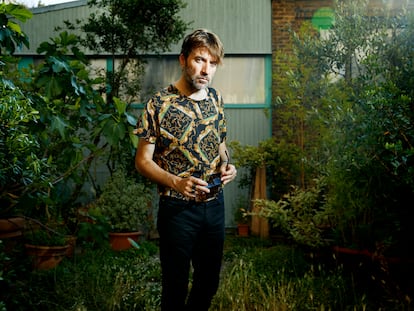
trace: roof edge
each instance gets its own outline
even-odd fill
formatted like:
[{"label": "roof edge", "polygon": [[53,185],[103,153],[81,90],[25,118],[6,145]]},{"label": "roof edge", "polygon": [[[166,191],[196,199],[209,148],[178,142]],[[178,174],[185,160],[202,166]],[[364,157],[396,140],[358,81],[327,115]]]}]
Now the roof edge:
[{"label": "roof edge", "polygon": [[59,10],[70,8],[87,5],[88,0],[76,0],[78,1],[74,1],[63,3],[50,5],[32,8],[29,10],[34,14],[38,14]]}]

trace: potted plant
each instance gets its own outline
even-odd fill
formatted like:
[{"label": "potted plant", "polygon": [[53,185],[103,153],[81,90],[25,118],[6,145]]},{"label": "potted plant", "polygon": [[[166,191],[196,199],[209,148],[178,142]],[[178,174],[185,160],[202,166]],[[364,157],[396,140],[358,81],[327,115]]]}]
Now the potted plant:
[{"label": "potted plant", "polygon": [[130,249],[131,245],[130,239],[137,242],[144,232],[150,225],[149,213],[151,206],[152,190],[149,186],[133,177],[128,175],[127,171],[123,168],[118,168],[104,185],[102,193],[96,201],[96,209],[100,211],[103,216],[107,217],[111,227],[111,231],[109,235],[111,247],[116,250]]},{"label": "potted plant", "polygon": [[51,225],[51,224],[46,225],[35,219],[28,219],[24,234],[26,254],[31,256],[33,268],[40,270],[47,270],[55,267],[67,256],[71,246],[70,238],[67,234],[67,231],[62,224]]},{"label": "potted plant", "polygon": [[0,239],[19,237],[22,235],[22,231],[24,227],[25,221],[24,217],[19,217],[21,216],[15,217],[12,216],[4,218],[0,218]]},{"label": "potted plant", "polygon": [[249,220],[246,208],[243,206],[246,206],[247,199],[245,198],[239,198],[237,201],[236,206],[234,210],[234,220],[237,226],[237,235],[241,237],[245,237],[249,236],[250,229]]},{"label": "potted plant", "polygon": [[[132,131],[136,120],[129,112],[127,103],[115,98],[110,102],[105,102],[101,93],[97,91],[96,85],[102,83],[102,79],[92,78],[88,69],[89,62],[79,48],[80,40],[76,35],[64,31],[50,41],[41,43],[36,52],[43,55],[42,61],[21,70],[17,68],[18,60],[12,56],[17,47],[28,46],[28,39],[14,20],[23,22],[32,16],[31,12],[22,6],[13,4],[0,4],[4,17],[8,21],[4,35],[0,40],[1,53],[0,60],[0,219],[24,215],[47,223],[50,217],[61,217],[67,221],[73,214],[73,202],[85,202],[85,184],[94,186],[99,183],[97,177],[90,173],[91,164],[98,160],[107,163],[111,172],[122,152],[129,153],[134,147],[135,136],[125,134]],[[44,206],[55,209],[50,215]],[[7,231],[12,223],[6,219]]]},{"label": "potted plant", "polygon": [[1,170],[0,179],[0,238],[8,238],[21,236],[25,221],[23,215],[25,215],[24,203],[32,198],[41,198],[50,179],[50,175],[48,169],[47,159],[43,158],[38,137],[30,131],[30,125],[36,123],[38,119],[38,112],[34,107],[33,102],[20,90],[11,86],[12,82],[5,83],[1,79],[0,84],[0,165]]}]

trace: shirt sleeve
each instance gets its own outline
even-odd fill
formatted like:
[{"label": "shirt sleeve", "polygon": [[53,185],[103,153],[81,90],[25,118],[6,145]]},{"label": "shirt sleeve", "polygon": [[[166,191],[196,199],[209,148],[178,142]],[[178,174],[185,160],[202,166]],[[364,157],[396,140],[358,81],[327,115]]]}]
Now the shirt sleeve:
[{"label": "shirt sleeve", "polygon": [[157,100],[154,98],[148,101],[143,110],[138,120],[134,134],[139,137],[144,139],[150,143],[155,143],[157,139],[158,135],[159,128],[158,123],[156,117],[156,109],[154,104]]}]

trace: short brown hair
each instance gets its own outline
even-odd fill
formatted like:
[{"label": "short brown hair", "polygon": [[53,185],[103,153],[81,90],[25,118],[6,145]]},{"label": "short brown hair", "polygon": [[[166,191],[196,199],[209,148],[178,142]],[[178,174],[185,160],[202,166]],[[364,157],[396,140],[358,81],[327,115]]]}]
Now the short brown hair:
[{"label": "short brown hair", "polygon": [[186,59],[194,49],[202,47],[206,47],[210,51],[211,55],[217,59],[217,63],[221,64],[224,57],[224,50],[223,45],[221,41],[217,35],[210,31],[205,29],[197,29],[190,34],[186,36],[182,44],[181,53]]}]

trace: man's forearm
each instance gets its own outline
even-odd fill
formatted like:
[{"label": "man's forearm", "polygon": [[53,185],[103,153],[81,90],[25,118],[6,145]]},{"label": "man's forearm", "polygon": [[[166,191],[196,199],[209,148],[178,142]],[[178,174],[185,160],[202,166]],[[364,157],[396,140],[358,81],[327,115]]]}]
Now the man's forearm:
[{"label": "man's forearm", "polygon": [[156,183],[173,189],[176,189],[177,180],[181,178],[166,171],[157,165],[154,161],[150,160],[140,159],[136,159],[136,167],[139,172],[144,176]]}]

